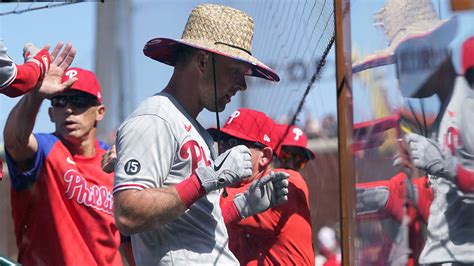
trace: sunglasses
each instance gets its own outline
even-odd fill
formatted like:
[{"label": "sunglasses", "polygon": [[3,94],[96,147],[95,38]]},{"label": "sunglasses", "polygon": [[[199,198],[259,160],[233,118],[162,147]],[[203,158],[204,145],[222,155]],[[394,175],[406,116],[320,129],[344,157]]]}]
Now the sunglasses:
[{"label": "sunglasses", "polygon": [[292,162],[294,167],[298,169],[303,169],[309,160],[307,157],[298,153],[293,153],[283,149],[280,151],[280,155],[279,158],[283,163],[288,164]]},{"label": "sunglasses", "polygon": [[99,104],[98,99],[91,95],[85,95],[77,94],[79,95],[64,96],[62,95],[51,98],[51,106],[57,108],[62,108],[66,107],[68,103],[70,103],[72,107],[79,108],[83,108],[100,105]]},{"label": "sunglasses", "polygon": [[239,145],[243,145],[249,147],[247,148],[251,148],[262,149],[266,147],[266,146],[258,142],[254,142],[248,141],[242,139],[234,138],[224,138],[221,143],[222,147],[226,149],[226,150],[234,147]]}]

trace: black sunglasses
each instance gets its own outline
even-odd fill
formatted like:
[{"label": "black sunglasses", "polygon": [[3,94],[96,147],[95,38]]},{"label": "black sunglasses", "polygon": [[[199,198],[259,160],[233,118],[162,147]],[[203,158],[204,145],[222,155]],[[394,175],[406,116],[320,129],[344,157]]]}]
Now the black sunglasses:
[{"label": "black sunglasses", "polygon": [[224,147],[228,149],[232,148],[239,145],[244,145],[248,147],[249,148],[253,148],[262,149],[266,147],[266,146],[258,142],[253,142],[241,139],[229,137],[230,138],[224,138],[221,142]]},{"label": "black sunglasses", "polygon": [[73,107],[79,108],[83,108],[100,105],[99,104],[98,99],[91,95],[89,95],[83,94],[85,95],[78,94],[80,95],[76,95],[66,96],[62,95],[51,98],[51,106],[57,108],[62,108],[66,107],[69,102]]}]

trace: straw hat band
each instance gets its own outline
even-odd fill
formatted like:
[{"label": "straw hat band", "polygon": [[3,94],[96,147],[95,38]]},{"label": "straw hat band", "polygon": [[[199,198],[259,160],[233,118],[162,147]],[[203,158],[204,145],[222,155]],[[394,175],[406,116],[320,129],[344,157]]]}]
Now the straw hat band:
[{"label": "straw hat band", "polygon": [[206,49],[215,53],[233,58],[247,61],[252,64],[256,64],[267,67],[267,66],[252,56],[250,52],[245,50],[240,47],[235,47],[235,46],[220,42],[213,42],[205,40],[199,39],[201,40],[197,40],[191,39],[192,40],[181,39],[180,41],[191,46],[198,47],[196,48],[202,47],[206,48]]},{"label": "straw hat band", "polygon": [[230,47],[237,49],[239,49],[249,54],[250,55],[252,55],[251,52],[240,47],[235,46],[233,45],[220,42],[217,42],[214,44],[218,45],[220,44],[229,46]]},{"label": "straw hat band", "polygon": [[215,5],[202,5],[194,8],[189,18],[182,36],[181,40],[198,40],[207,42],[220,43],[228,45],[235,48],[241,49],[247,52],[251,50],[251,46],[253,35],[253,31],[254,27],[252,18],[243,12],[232,8]]}]

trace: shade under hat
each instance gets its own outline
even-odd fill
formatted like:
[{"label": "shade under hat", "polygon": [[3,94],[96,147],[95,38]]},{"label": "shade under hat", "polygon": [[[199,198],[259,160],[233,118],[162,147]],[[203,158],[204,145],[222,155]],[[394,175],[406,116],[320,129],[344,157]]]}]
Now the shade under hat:
[{"label": "shade under hat", "polygon": [[207,4],[203,4],[194,8],[189,17],[181,39],[161,38],[155,38],[147,42],[143,50],[144,54],[153,59],[171,66],[175,65],[178,51],[181,46],[187,46],[208,51],[244,62],[250,66],[249,70],[246,75],[258,77],[273,81],[279,81],[280,79],[277,73],[252,55],[251,52],[254,25],[251,17],[245,13],[239,10],[221,5]]}]

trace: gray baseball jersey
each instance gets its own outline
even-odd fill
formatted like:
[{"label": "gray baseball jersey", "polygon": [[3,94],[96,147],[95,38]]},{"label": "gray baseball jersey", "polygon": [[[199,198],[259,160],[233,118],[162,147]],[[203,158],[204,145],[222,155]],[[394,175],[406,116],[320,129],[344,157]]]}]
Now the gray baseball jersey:
[{"label": "gray baseball jersey", "polygon": [[7,52],[7,48],[6,48],[2,39],[0,39],[0,90],[9,85],[12,83],[16,76],[17,71],[16,66],[13,61],[8,55]]},{"label": "gray baseball jersey", "polygon": [[[115,170],[114,194],[118,191],[129,189],[141,189],[166,187],[175,185],[188,178],[198,166],[209,165],[214,155],[212,138],[199,123],[189,116],[178,102],[170,94],[160,93],[145,100],[126,120],[118,129],[116,144],[118,160]],[[154,265],[165,264],[178,265],[191,264],[208,265],[212,264],[229,265],[234,265],[239,263],[228,248],[228,236],[219,205],[220,192],[214,191],[201,198],[196,202],[181,216],[159,229],[131,235],[134,258],[138,265]]]},{"label": "gray baseball jersey", "polygon": [[[430,215],[428,221],[428,231],[426,244],[420,256],[420,263],[430,264],[435,263],[451,262],[474,263],[474,195],[465,194],[459,190],[455,182],[434,176],[429,176],[434,195],[433,202],[430,207]],[[474,111],[474,90],[469,87],[464,77],[460,76],[456,80],[452,96],[439,121],[435,125],[438,129],[433,136],[441,145],[443,149],[448,150],[457,157],[462,166],[470,170],[474,170],[474,159],[473,155],[474,133],[472,123],[472,119]]]}]

